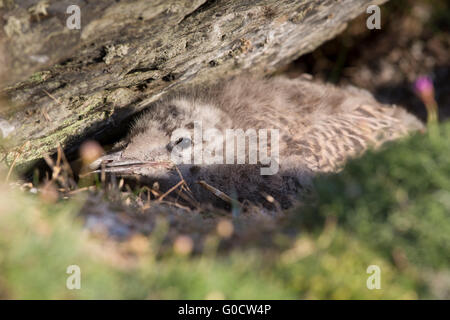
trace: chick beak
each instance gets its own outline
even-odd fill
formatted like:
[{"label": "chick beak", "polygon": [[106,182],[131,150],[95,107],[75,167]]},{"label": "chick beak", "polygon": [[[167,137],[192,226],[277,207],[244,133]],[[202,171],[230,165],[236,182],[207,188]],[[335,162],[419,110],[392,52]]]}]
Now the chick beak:
[{"label": "chick beak", "polygon": [[91,173],[100,173],[100,172],[125,174],[134,174],[138,173],[139,169],[147,167],[160,167],[169,168],[173,166],[173,163],[170,161],[142,161],[134,159],[121,159],[122,152],[120,151],[114,153],[108,154],[99,158],[90,164],[89,167],[92,170]]},{"label": "chick beak", "polygon": [[97,159],[91,163],[89,165],[89,169],[94,170],[95,170],[101,167],[103,163],[104,164],[107,165],[105,164],[111,163],[115,161],[121,161],[119,160],[120,158],[122,153],[120,150],[119,152],[115,152],[110,154],[105,155]]}]

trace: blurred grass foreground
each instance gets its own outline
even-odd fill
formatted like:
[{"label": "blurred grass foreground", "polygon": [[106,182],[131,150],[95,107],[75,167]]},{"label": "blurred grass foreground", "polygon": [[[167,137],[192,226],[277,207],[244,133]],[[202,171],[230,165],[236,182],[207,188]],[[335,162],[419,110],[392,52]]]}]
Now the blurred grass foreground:
[{"label": "blurred grass foreground", "polygon": [[[296,229],[295,235],[289,237],[280,230],[279,238],[290,244],[269,250],[255,246],[223,252],[212,249],[192,257],[180,242],[173,250],[160,251],[161,240],[164,236],[164,222],[150,237],[136,236],[124,242],[95,238],[82,228],[82,222],[77,213],[82,204],[82,198],[49,205],[37,196],[12,190],[6,185],[0,185],[0,299],[98,298],[103,299],[215,299],[219,298],[240,299],[405,299],[450,298],[450,143],[450,122],[440,125],[440,135],[431,137],[426,134],[419,134],[407,140],[394,143],[379,152],[370,152],[362,158],[352,161],[340,174],[316,179],[315,204],[294,209],[287,220],[290,229]],[[81,271],[81,289],[70,290],[66,287],[67,267],[77,264]],[[371,264],[380,267],[381,288],[369,290],[366,285],[369,275],[366,271]],[[211,237],[211,248],[215,240]]]}]

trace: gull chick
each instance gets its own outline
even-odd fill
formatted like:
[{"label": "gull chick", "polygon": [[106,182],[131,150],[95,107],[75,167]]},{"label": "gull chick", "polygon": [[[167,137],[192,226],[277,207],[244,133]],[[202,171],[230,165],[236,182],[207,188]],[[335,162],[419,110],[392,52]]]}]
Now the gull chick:
[{"label": "gull chick", "polygon": [[[295,79],[277,77],[269,79],[259,79],[251,77],[239,77],[210,86],[193,88],[173,95],[151,105],[135,122],[126,138],[117,144],[114,152],[102,157],[92,164],[93,169],[102,166],[102,170],[122,176],[136,176],[150,185],[157,181],[165,190],[176,185],[182,176],[198,201],[223,201],[213,192],[204,189],[205,184],[241,202],[246,200],[256,203],[264,203],[268,199],[275,200],[284,207],[288,207],[299,192],[308,188],[312,177],[319,173],[338,172],[348,159],[359,155],[369,148],[377,148],[386,142],[405,136],[410,132],[424,129],[423,124],[415,117],[400,107],[381,104],[368,92],[354,87],[339,88],[332,85],[315,82],[306,76]],[[276,149],[273,143],[277,143],[276,169],[273,174],[261,174],[261,168],[267,167],[267,162],[263,164],[258,155],[257,163],[249,163],[250,155],[248,144],[244,146],[246,162],[238,164],[225,162],[209,163],[197,163],[188,155],[187,161],[175,165],[173,159],[174,150],[180,152],[194,149],[195,126],[200,123],[202,131],[215,130],[225,136],[226,130],[271,130],[277,130],[277,141],[271,140],[273,134],[267,137],[267,154]],[[217,153],[226,141],[219,139],[215,142],[207,141]],[[215,159],[225,159],[226,155],[219,153]],[[239,147],[239,142],[233,148],[235,152]]]}]

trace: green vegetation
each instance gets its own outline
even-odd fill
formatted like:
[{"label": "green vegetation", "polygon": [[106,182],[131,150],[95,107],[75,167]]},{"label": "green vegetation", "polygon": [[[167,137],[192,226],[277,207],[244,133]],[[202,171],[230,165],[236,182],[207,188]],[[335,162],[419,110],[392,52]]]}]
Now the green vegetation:
[{"label": "green vegetation", "polygon": [[[284,234],[285,225],[281,225],[279,234],[273,235],[276,243],[285,243],[269,250],[255,246],[221,253],[214,249],[219,238],[212,234],[208,240],[211,248],[198,255],[187,256],[170,249],[160,253],[161,240],[167,229],[163,221],[150,237],[136,236],[128,241],[121,243],[90,235],[81,228],[81,219],[75,217],[84,199],[74,199],[49,205],[38,197],[12,191],[5,186],[0,186],[0,298],[172,298],[202,299],[207,298],[263,298],[284,299],[299,298],[322,299],[381,299],[450,298],[450,143],[450,122],[440,126],[440,136],[431,139],[428,135],[419,134],[406,141],[398,142],[379,152],[368,153],[363,158],[352,161],[340,174],[317,178],[316,183],[317,191],[312,197],[315,204],[293,210],[287,226],[298,231],[296,236]],[[81,290],[66,290],[66,267],[76,264],[81,267]],[[369,265],[378,265],[381,270],[381,290],[367,290],[366,283],[368,276],[366,270]]]},{"label": "green vegetation", "polygon": [[405,257],[405,261],[422,267],[439,268],[448,267],[450,260],[450,147],[448,141],[450,134],[449,123],[441,128],[441,136],[430,138],[425,135],[418,136],[406,143],[397,143],[379,153],[370,153],[363,159],[349,163],[341,174],[316,180],[316,188],[319,195],[318,205],[302,216],[313,224],[328,217],[336,217],[343,228],[368,244],[386,257],[394,256],[396,251]]}]

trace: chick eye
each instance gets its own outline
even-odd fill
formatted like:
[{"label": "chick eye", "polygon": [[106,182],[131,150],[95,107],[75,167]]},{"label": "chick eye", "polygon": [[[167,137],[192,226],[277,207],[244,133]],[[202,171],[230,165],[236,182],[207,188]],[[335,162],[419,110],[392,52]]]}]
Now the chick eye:
[{"label": "chick eye", "polygon": [[[174,148],[174,146],[178,146],[182,148],[182,149],[186,148],[191,145],[191,140],[189,138],[185,137],[181,137],[175,141],[172,145]],[[172,148],[173,147],[169,148],[172,149]]]},{"label": "chick eye", "polygon": [[182,146],[184,148],[186,148],[190,146],[191,144],[191,139],[186,137],[185,137],[180,140],[182,141],[176,144],[178,144]]}]

